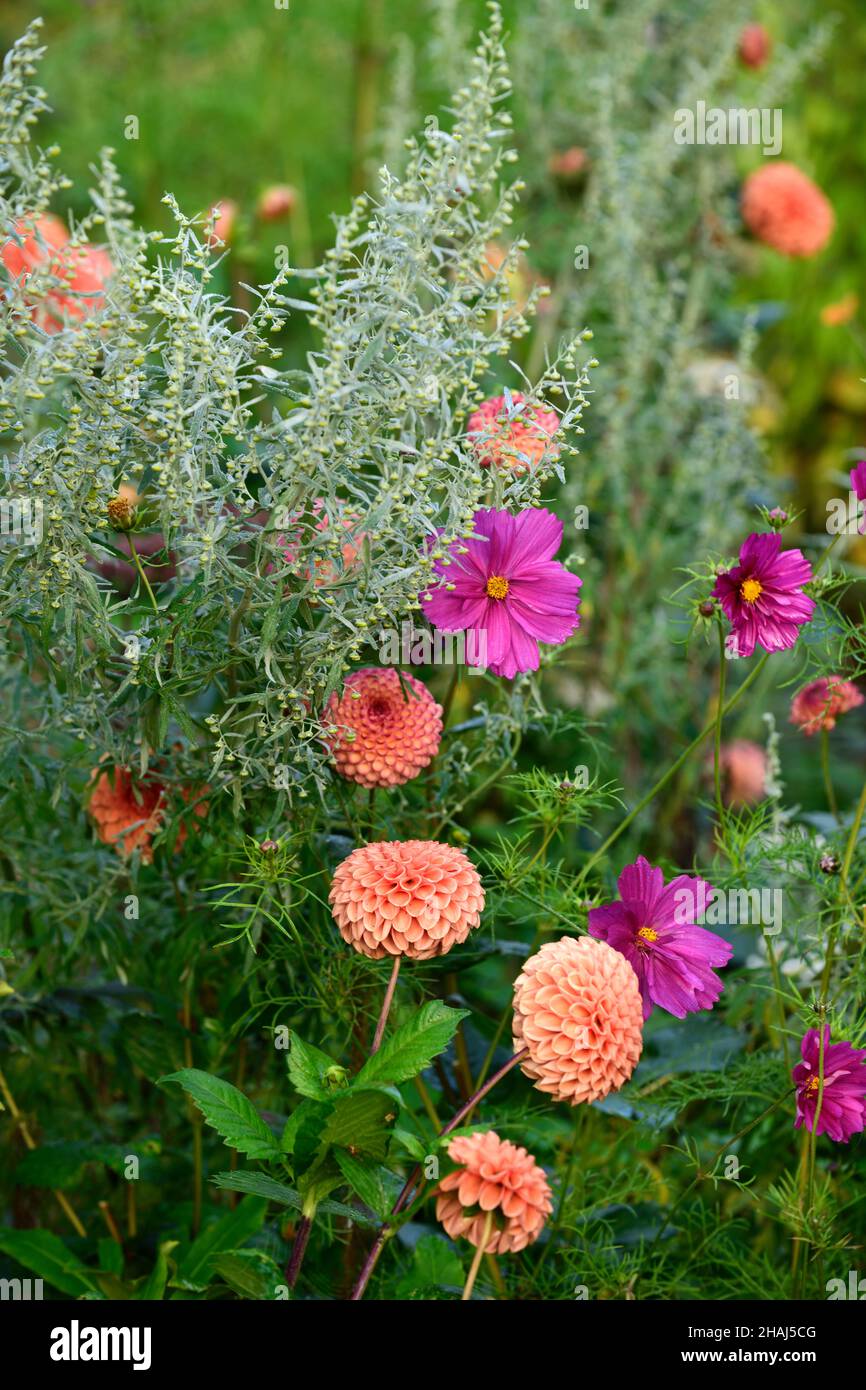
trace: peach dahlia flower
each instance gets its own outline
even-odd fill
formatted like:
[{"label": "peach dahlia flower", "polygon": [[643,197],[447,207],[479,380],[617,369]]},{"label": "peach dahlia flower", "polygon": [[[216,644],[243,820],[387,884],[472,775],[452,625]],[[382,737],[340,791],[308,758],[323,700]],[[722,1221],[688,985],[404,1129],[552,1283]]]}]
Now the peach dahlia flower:
[{"label": "peach dahlia flower", "polygon": [[502,1253],[521,1250],[537,1239],[552,1208],[551,1192],[544,1172],[527,1150],[499,1137],[493,1130],[454,1138],[448,1146],[448,1154],[460,1166],[441,1181],[437,1190],[436,1216],[452,1239],[464,1237],[477,1248],[483,1237],[487,1213],[493,1212],[491,1232],[485,1248],[485,1253]]},{"label": "peach dahlia flower", "polygon": [[522,472],[538,464],[545,455],[551,460],[559,454],[559,447],[552,441],[561,423],[557,412],[527,403],[522,393],[516,392],[511,395],[512,405],[518,408],[510,419],[507,399],[504,395],[488,399],[473,413],[468,422],[468,433],[482,466],[499,466]]},{"label": "peach dahlia flower", "polygon": [[326,723],[338,727],[329,740],[338,773],[366,788],[397,786],[409,781],[431,762],[438,751],[442,733],[442,709],[419,679],[393,669],[365,668],[346,676],[342,695],[332,694],[326,710]]},{"label": "peach dahlia flower", "polygon": [[838,676],[815,679],[797,692],[792,699],[789,720],[800,727],[805,735],[811,735],[821,729],[829,730],[834,729],[837,717],[864,703],[864,697],[855,684]]},{"label": "peach dahlia flower", "polygon": [[453,946],[466,940],[471,930],[479,925],[485,897],[478,872],[463,851],[431,840],[372,842],[353,851],[335,870],[329,897],[333,914],[344,941],[372,959],[403,954],[417,960],[444,955]]},{"label": "peach dahlia flower", "polygon": [[[152,838],[160,829],[168,810],[168,788],[155,777],[136,782],[128,769],[116,766],[109,771],[94,770],[87,809],[94,822],[98,837],[103,843],[112,844],[124,858],[137,849],[141,849],[142,863],[152,863]],[[187,828],[180,824],[174,846],[178,851],[186,840]],[[200,818],[207,814],[206,802],[200,801],[195,807],[195,815]],[[192,799],[192,793],[187,789],[180,794],[186,802]]]},{"label": "peach dahlia flower", "polygon": [[46,333],[55,334],[63,328],[65,320],[81,321],[103,306],[105,286],[114,272],[114,266],[106,249],[88,244],[72,245],[65,225],[54,215],[49,215],[23,218],[15,224],[14,230],[20,242],[10,238],[0,249],[0,259],[11,278],[25,284],[35,271],[43,270],[61,282],[58,286],[47,289],[42,300],[34,305],[32,318]]},{"label": "peach dahlia flower", "polygon": [[515,1049],[527,1048],[529,1056],[520,1066],[538,1089],[573,1104],[600,1099],[619,1088],[630,1078],[642,1052],[643,1009],[637,975],[625,957],[602,941],[586,936],[568,937],[546,944],[526,961],[514,985],[513,1029]]},{"label": "peach dahlia flower", "polygon": [[810,257],[821,251],[829,241],[835,225],[835,214],[826,196],[809,177],[794,165],[785,161],[773,160],[750,174],[743,185],[741,203],[744,222],[754,236],[784,255],[802,258]]}]

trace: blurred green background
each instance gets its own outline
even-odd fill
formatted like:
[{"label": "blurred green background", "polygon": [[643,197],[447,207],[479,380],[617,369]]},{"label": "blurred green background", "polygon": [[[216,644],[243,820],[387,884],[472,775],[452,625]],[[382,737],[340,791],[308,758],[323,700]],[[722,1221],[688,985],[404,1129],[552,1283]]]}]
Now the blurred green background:
[{"label": "blurred green background", "polygon": [[[264,278],[269,275],[276,244],[287,243],[295,264],[313,264],[330,240],[332,215],[346,210],[354,187],[370,180],[381,154],[374,141],[404,62],[417,117],[439,108],[450,81],[449,54],[436,46],[437,26],[449,11],[466,39],[484,20],[483,0],[305,0],[60,0],[6,1],[0,11],[0,38],[5,48],[35,15],[43,16],[48,50],[41,75],[54,111],[45,123],[45,137],[62,145],[64,165],[74,180],[77,212],[85,208],[89,166],[101,145],[112,145],[143,225],[168,226],[162,195],[170,188],[189,214],[229,197],[250,215],[264,186],[284,181],[297,187],[301,200],[290,222],[257,229],[254,244],[242,220],[237,253]],[[758,360],[768,384],[755,419],[768,444],[780,482],[780,500],[805,505],[809,529],[823,529],[825,497],[838,494],[853,452],[866,448],[866,360],[860,268],[866,260],[866,83],[866,11],[861,0],[787,0],[783,3],[756,3],[754,18],[765,23],[777,45],[799,42],[812,26],[829,19],[834,24],[824,58],[784,108],[784,157],[814,176],[835,207],[838,227],[828,250],[811,262],[795,262],[754,246],[744,255],[737,291],[740,306],[764,306]],[[513,23],[534,0],[503,0],[506,18]],[[138,139],[124,136],[129,115],[138,118]],[[742,151],[743,173],[757,163],[755,151]],[[866,542],[851,557],[866,565]]]}]

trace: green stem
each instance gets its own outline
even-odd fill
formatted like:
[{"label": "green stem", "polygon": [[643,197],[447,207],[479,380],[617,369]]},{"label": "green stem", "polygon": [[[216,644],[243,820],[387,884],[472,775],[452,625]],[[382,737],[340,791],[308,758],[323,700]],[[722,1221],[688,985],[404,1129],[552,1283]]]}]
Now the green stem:
[{"label": "green stem", "polygon": [[723,835],[724,815],[721,781],[721,744],[724,710],[727,660],[725,650],[725,634],[721,619],[718,624],[720,663],[718,701],[716,717],[714,748],[714,780],[716,809],[720,836]]},{"label": "green stem", "polygon": [[821,767],[825,793],[829,809],[838,823],[839,813],[830,771],[829,758],[829,731],[822,727],[820,735],[820,745]]},{"label": "green stem", "polygon": [[[606,840],[589,858],[580,873],[579,882],[583,881],[591,868],[601,859],[641,812],[648,805],[679,770],[691,755],[715,729],[718,720],[714,719],[691,741],[675,761],[613,831]],[[770,655],[766,652],[757,663],[743,683],[728,700],[721,710],[722,717],[727,716],[758,677]]]},{"label": "green stem", "polygon": [[150,584],[147,578],[138,553],[135,546],[132,534],[128,533],[128,538],[131,556],[143,587],[148,595],[155,612],[159,614],[160,610],[152,589]]}]

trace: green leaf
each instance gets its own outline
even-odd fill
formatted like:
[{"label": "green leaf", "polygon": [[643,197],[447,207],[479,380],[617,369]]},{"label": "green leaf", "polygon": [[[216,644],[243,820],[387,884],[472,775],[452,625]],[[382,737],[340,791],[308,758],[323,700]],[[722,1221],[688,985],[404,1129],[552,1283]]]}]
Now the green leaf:
[{"label": "green leaf", "polygon": [[206,1287],[213,1270],[213,1260],[216,1255],[238,1248],[261,1228],[266,1214],[266,1202],[258,1197],[248,1196],[232,1211],[225,1214],[199,1235],[186,1252],[177,1269],[176,1280],[182,1287],[201,1289]]},{"label": "green leaf", "polygon": [[281,1137],[280,1146],[284,1155],[294,1155],[298,1133],[304,1124],[319,1116],[322,1124],[330,1111],[331,1105],[309,1099],[305,1099],[299,1104],[286,1121]]},{"label": "green leaf", "polygon": [[98,1240],[97,1245],[100,1271],[107,1274],[122,1277],[124,1268],[124,1257],[122,1248],[113,1238],[103,1237]]},{"label": "green leaf", "polygon": [[17,1166],[14,1179],[18,1185],[62,1189],[74,1187],[81,1177],[85,1166],[88,1162],[95,1161],[111,1164],[117,1159],[117,1153],[109,1147],[78,1142],[59,1141],[55,1143],[48,1143],[26,1153]]},{"label": "green leaf", "polygon": [[137,1289],[136,1296],[137,1300],[152,1301],[160,1301],[164,1299],[169,1270],[169,1254],[175,1249],[179,1242],[168,1239],[160,1244],[155,1264],[149,1276]]},{"label": "green leaf", "polygon": [[414,1266],[411,1272],[402,1279],[397,1287],[398,1295],[405,1298],[435,1288],[460,1289],[464,1281],[464,1271],[463,1266],[453,1246],[437,1235],[429,1235],[419,1238],[414,1250]]},{"label": "green leaf", "polygon": [[355,1157],[345,1149],[334,1149],[334,1157],[346,1181],[361,1200],[382,1220],[387,1220],[402,1184],[389,1170],[371,1160]]},{"label": "green leaf", "polygon": [[272,1132],[250,1101],[235,1087],[219,1078],[197,1069],[186,1069],[161,1077],[159,1084],[177,1081],[189,1095],[201,1111],[207,1123],[216,1129],[228,1146],[259,1160],[280,1157],[280,1148]]},{"label": "green leaf", "polygon": [[337,1099],[321,1133],[322,1142],[378,1159],[384,1158],[390,1134],[389,1127],[395,1118],[395,1102],[386,1094],[374,1090],[366,1091],[354,1090]]},{"label": "green leaf", "polygon": [[66,1246],[59,1238],[50,1231],[38,1229],[26,1230],[0,1229],[0,1251],[43,1279],[60,1292],[76,1297],[97,1290],[95,1275]]},{"label": "green leaf", "polygon": [[262,1173],[250,1171],[222,1172],[213,1175],[211,1180],[216,1187],[257,1196],[301,1210],[301,1199],[299,1193],[292,1188]]},{"label": "green leaf", "polygon": [[334,1062],[332,1058],[312,1045],[304,1042],[297,1034],[293,1032],[288,1060],[289,1078],[295,1089],[303,1096],[317,1100],[329,1099],[334,1092],[347,1084],[345,1070]]},{"label": "green leaf", "polygon": [[365,1064],[353,1081],[353,1089],[371,1082],[399,1083],[408,1080],[426,1069],[434,1058],[446,1048],[462,1019],[467,1016],[468,1011],[450,1008],[436,999],[424,1004],[410,1020],[399,1028]]},{"label": "green leaf", "polygon": [[214,1272],[225,1281],[234,1292],[244,1299],[259,1300],[273,1300],[276,1295],[276,1289],[285,1285],[285,1276],[273,1259],[262,1251],[253,1249],[223,1253],[214,1260]]}]

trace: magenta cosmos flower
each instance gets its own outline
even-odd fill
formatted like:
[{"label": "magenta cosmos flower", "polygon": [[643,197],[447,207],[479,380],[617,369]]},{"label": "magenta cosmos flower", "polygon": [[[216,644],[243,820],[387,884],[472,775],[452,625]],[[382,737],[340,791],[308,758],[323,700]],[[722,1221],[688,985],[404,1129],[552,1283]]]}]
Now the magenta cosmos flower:
[{"label": "magenta cosmos flower", "polygon": [[510,677],[537,669],[539,665],[539,642],[561,644],[579,627],[578,608],[581,580],[552,558],[562,539],[563,524],[546,509],[529,509],[513,515],[502,509],[491,508],[475,512],[473,537],[450,546],[448,566],[436,560],[433,571],[450,587],[434,587],[420,596],[428,620],[445,632],[472,630],[476,637],[475,651],[486,652],[486,665],[494,674]]},{"label": "magenta cosmos flower", "polygon": [[[829,1138],[838,1142],[847,1142],[853,1134],[861,1132],[866,1124],[866,1050],[854,1048],[849,1042],[830,1043],[830,1026],[824,1026],[823,1071],[824,1081],[816,1133],[826,1133]],[[795,1066],[792,1073],[797,1089],[797,1112],[795,1127],[805,1126],[809,1132],[814,1132],[821,1070],[820,1041],[818,1029],[810,1029],[804,1037],[801,1046],[802,1061]]]},{"label": "magenta cosmos flower", "polygon": [[589,933],[625,955],[638,977],[646,1020],[655,1004],[679,1018],[702,1009],[711,1009],[724,988],[712,968],[726,965],[732,954],[732,945],[719,936],[696,924],[696,919],[705,909],[714,890],[706,881],[681,874],[665,886],[663,872],[640,856],[634,864],[624,868],[618,880],[619,902],[589,910]]},{"label": "magenta cosmos flower", "polygon": [[813,578],[811,566],[798,548],[781,552],[781,536],[774,533],[753,533],[745,541],[740,551],[739,564],[718,576],[713,592],[731,623],[733,631],[728,640],[729,649],[737,656],[749,657],[757,644],[769,653],[792,647],[796,642],[799,628],[811,619],[816,604],[801,588]]}]

